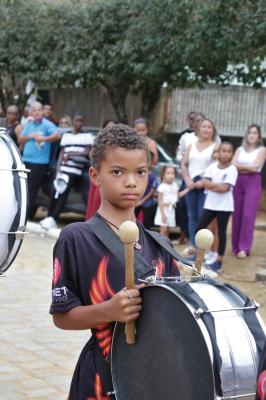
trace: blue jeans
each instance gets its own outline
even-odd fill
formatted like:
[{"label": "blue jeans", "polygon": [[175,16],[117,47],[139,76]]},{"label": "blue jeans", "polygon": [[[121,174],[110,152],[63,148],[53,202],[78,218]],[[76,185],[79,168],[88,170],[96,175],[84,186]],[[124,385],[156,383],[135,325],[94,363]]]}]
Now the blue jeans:
[{"label": "blue jeans", "polygon": [[189,240],[191,245],[195,246],[195,238],[196,228],[200,218],[203,209],[205,198],[204,189],[195,189],[191,191],[185,196],[187,206],[188,218]]}]

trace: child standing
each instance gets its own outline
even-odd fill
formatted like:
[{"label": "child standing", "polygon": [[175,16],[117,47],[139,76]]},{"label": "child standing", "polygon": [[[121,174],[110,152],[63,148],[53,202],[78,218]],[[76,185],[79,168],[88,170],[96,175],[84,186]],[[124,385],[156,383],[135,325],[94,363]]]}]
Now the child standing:
[{"label": "child standing", "polygon": [[175,206],[178,200],[178,197],[183,197],[187,192],[188,194],[189,189],[186,189],[178,193],[178,186],[175,180],[177,176],[177,170],[175,166],[168,165],[164,165],[161,169],[160,173],[160,177],[162,182],[158,188],[158,205],[155,217],[154,224],[160,226],[160,233],[165,236],[169,237],[169,227],[176,227],[175,212]]},{"label": "child standing", "polygon": [[223,142],[218,149],[218,161],[210,165],[207,169],[204,175],[203,184],[204,188],[207,190],[207,194],[202,215],[195,231],[205,228],[217,217],[219,242],[218,257],[216,261],[208,265],[214,271],[220,271],[222,267],[222,262],[226,246],[226,231],[229,218],[234,209],[234,202],[232,190],[236,182],[238,173],[236,167],[231,164],[234,152],[233,145],[229,142]]},{"label": "child standing", "polygon": [[[90,224],[85,222],[80,222],[69,225],[63,229],[54,249],[54,266],[52,300],[50,312],[53,316],[54,324],[61,329],[74,330],[92,329],[92,337],[85,346],[79,358],[73,377],[68,400],[83,400],[91,398],[102,400],[108,400],[112,398],[108,391],[113,390],[106,386],[106,369],[109,373],[111,382],[109,357],[114,326],[114,321],[127,322],[137,319],[141,310],[140,285],[130,290],[124,288],[125,269],[123,264],[106,246],[101,236],[97,236]],[[134,209],[136,205],[143,196],[147,184],[148,168],[148,150],[146,142],[130,128],[124,125],[117,125],[103,130],[98,134],[92,147],[91,156],[92,166],[89,172],[91,181],[99,188],[101,199],[101,204],[96,216],[97,222],[104,226],[110,240],[117,242],[122,246],[118,234],[118,228],[124,221],[129,220],[135,221]],[[159,274],[168,276],[176,273],[176,265],[169,254],[156,243],[139,222],[139,240],[135,250],[148,265],[150,271],[156,263]]]}]

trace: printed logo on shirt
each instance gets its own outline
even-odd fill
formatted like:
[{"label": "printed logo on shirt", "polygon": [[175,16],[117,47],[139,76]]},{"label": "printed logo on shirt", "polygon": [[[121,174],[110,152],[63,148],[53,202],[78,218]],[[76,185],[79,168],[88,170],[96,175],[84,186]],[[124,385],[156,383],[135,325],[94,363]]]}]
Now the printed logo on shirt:
[{"label": "printed logo on shirt", "polygon": [[224,182],[227,176],[227,173],[225,173],[222,178],[222,179]]},{"label": "printed logo on shirt", "polygon": [[53,284],[56,285],[61,274],[62,269],[61,266],[60,262],[59,262],[58,258],[55,258],[53,268]]},{"label": "printed logo on shirt", "polygon": [[68,290],[64,285],[63,287],[59,287],[52,289],[53,302],[57,303],[59,302],[63,302],[67,300],[68,298]]}]

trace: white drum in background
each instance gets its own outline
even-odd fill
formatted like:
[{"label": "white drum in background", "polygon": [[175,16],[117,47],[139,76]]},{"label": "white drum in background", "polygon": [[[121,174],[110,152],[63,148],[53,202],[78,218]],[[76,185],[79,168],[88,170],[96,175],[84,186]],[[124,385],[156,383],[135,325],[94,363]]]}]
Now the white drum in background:
[{"label": "white drum in background", "polygon": [[20,248],[25,232],[27,213],[28,192],[27,191],[27,172],[18,149],[10,137],[5,133],[5,129],[0,128],[0,275],[9,268],[14,260]]}]

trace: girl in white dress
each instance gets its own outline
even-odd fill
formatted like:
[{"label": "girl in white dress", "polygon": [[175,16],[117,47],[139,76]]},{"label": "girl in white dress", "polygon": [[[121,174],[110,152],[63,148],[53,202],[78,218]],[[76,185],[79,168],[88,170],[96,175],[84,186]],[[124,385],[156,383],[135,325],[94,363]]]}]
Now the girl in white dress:
[{"label": "girl in white dress", "polygon": [[178,186],[176,181],[177,173],[176,167],[172,165],[165,165],[161,168],[160,175],[162,183],[158,187],[158,205],[155,217],[154,224],[160,226],[160,233],[168,237],[169,235],[169,227],[176,227],[175,212],[175,206],[178,200],[178,197],[184,196],[190,189],[186,189],[183,191],[178,193]]}]

